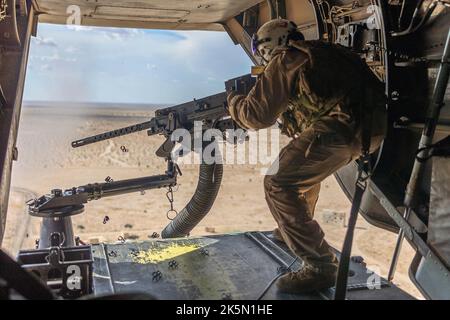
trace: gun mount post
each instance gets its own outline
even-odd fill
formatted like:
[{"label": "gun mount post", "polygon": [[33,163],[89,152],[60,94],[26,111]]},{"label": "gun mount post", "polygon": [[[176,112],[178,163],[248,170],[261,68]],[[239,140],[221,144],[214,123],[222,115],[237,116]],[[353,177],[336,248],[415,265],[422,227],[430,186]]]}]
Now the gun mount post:
[{"label": "gun mount post", "polygon": [[97,183],[89,184],[64,190],[58,189],[53,189],[49,195],[44,195],[37,199],[34,199],[28,202],[29,210],[30,215],[43,218],[41,228],[39,243],[39,249],[48,248],[52,246],[52,238],[58,233],[62,242],[58,244],[62,247],[71,247],[75,246],[75,242],[71,218],[72,215],[81,214],[84,210],[84,204],[92,200],[97,200],[106,197],[119,195],[134,192],[144,191],[150,189],[175,186],[177,175],[181,173],[177,165],[169,158],[167,160],[167,170],[165,174],[124,180],[115,181],[107,183]]}]

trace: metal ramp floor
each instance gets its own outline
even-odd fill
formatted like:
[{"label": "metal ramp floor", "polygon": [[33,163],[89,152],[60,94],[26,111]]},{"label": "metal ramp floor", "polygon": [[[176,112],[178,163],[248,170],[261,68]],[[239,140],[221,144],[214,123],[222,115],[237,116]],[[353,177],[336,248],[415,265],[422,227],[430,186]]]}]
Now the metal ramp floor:
[{"label": "metal ramp floor", "polygon": [[[157,299],[216,300],[256,300],[269,283],[276,275],[280,266],[285,267],[293,262],[294,258],[284,244],[274,241],[268,232],[250,232],[243,233],[163,240],[158,239],[141,242],[128,242],[120,244],[99,244],[92,247],[94,259],[93,269],[94,295],[131,292],[142,292],[150,294]],[[398,288],[381,279],[381,289],[367,289],[368,278],[374,274],[367,270],[363,264],[352,261],[350,267],[350,276],[348,284],[348,299],[411,299],[412,297]],[[295,295],[278,293],[274,284],[265,295],[263,299],[306,300],[331,299],[333,295],[333,289],[305,294]],[[294,270],[300,268],[301,262],[297,261],[293,266]]]}]

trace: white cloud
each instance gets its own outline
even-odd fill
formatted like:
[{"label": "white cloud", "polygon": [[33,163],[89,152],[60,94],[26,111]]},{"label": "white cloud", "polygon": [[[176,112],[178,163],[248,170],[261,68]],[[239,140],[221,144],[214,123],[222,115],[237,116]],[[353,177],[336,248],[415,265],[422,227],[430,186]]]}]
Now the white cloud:
[{"label": "white cloud", "polygon": [[[249,72],[250,62],[241,48],[235,45],[224,32],[178,31],[125,29],[113,28],[81,28],[75,31],[62,26],[40,25],[39,31],[48,43],[55,42],[56,47],[42,45],[32,46],[30,53],[30,69],[45,71],[40,73],[29,72],[25,98],[32,100],[51,100],[56,91],[61,95],[57,99],[63,99],[62,95],[70,91],[69,84],[77,88],[84,88],[77,99],[83,101],[106,101],[162,103],[179,103],[190,100],[194,97],[203,97],[223,90],[223,80]],[[50,86],[58,90],[48,90]],[[68,93],[68,99],[74,97]],[[49,66],[39,67],[40,64]]]},{"label": "white cloud", "polygon": [[78,53],[80,50],[77,48],[71,45],[69,46],[65,49],[65,52],[73,54],[74,53]]},{"label": "white cloud", "polygon": [[64,62],[76,62],[77,60],[77,58],[71,58],[61,57],[58,52],[54,52],[52,55],[48,56],[41,56],[37,58],[44,62],[53,62],[57,61]]},{"label": "white cloud", "polygon": [[55,41],[51,38],[47,38],[40,36],[36,36],[38,37],[32,38],[33,43],[34,43],[39,46],[57,47],[57,45]]},{"label": "white cloud", "polygon": [[104,37],[109,40],[119,41],[123,41],[125,40],[125,36],[124,38],[123,34],[115,32],[103,32],[103,37]]},{"label": "white cloud", "polygon": [[39,70],[42,71],[47,71],[51,70],[51,66],[48,64],[40,64],[39,66]]},{"label": "white cloud", "polygon": [[94,27],[87,26],[75,25],[71,24],[67,24],[66,26],[65,24],[65,28],[70,31],[83,32],[85,32],[94,30]]},{"label": "white cloud", "polygon": [[41,56],[38,58],[42,61],[54,61],[59,60],[61,59],[58,53],[56,52],[54,53],[50,56]]}]

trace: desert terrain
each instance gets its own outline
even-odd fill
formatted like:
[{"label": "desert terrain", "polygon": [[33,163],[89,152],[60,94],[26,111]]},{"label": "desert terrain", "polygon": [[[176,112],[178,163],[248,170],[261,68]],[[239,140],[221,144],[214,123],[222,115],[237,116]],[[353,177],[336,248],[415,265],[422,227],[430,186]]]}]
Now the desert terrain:
[{"label": "desert terrain", "polygon": [[[153,155],[163,140],[160,136],[148,137],[145,131],[74,149],[69,144],[73,140],[148,120],[157,106],[94,105],[27,103],[23,108],[17,146],[19,151],[18,161],[14,163],[12,185],[6,231],[2,246],[14,256],[19,249],[34,247],[39,234],[39,219],[27,215],[25,201],[50,192],[54,188],[67,188],[94,182],[103,182],[107,176],[117,180],[163,173],[166,168],[164,160]],[[145,240],[154,232],[160,233],[169,221],[166,216],[169,206],[164,190],[149,190],[145,194],[137,193],[108,198],[89,202],[84,213],[73,217],[74,232],[85,242],[114,242],[121,235],[129,239]],[[222,185],[217,199],[207,217],[193,230],[192,235],[203,235],[254,230],[272,230],[276,225],[264,201],[263,178],[257,165],[225,165]],[[316,211],[316,219],[321,223],[329,243],[340,250],[345,232],[344,220],[350,208],[350,203],[340,189],[333,176],[322,183],[321,193]],[[384,277],[387,273],[396,238],[395,234],[376,228],[359,218],[353,253],[364,257],[369,269],[376,270]],[[182,209],[194,192],[197,183],[198,165],[182,165],[183,176],[179,177],[179,186],[174,195],[176,209]],[[420,294],[408,278],[408,267],[413,257],[414,251],[405,241],[394,282],[415,297],[421,298]],[[109,222],[103,223],[105,215],[109,217]],[[123,152],[120,146],[125,146],[128,152]],[[288,139],[281,139],[282,144]]]}]

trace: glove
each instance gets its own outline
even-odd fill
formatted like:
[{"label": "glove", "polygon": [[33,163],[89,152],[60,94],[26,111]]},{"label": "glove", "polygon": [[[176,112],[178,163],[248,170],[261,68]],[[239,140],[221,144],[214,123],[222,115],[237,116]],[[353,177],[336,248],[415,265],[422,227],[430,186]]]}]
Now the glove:
[{"label": "glove", "polygon": [[233,98],[237,95],[239,94],[236,91],[232,90],[228,91],[227,92],[227,103],[225,104],[225,108],[229,114],[229,107],[231,104]]}]

